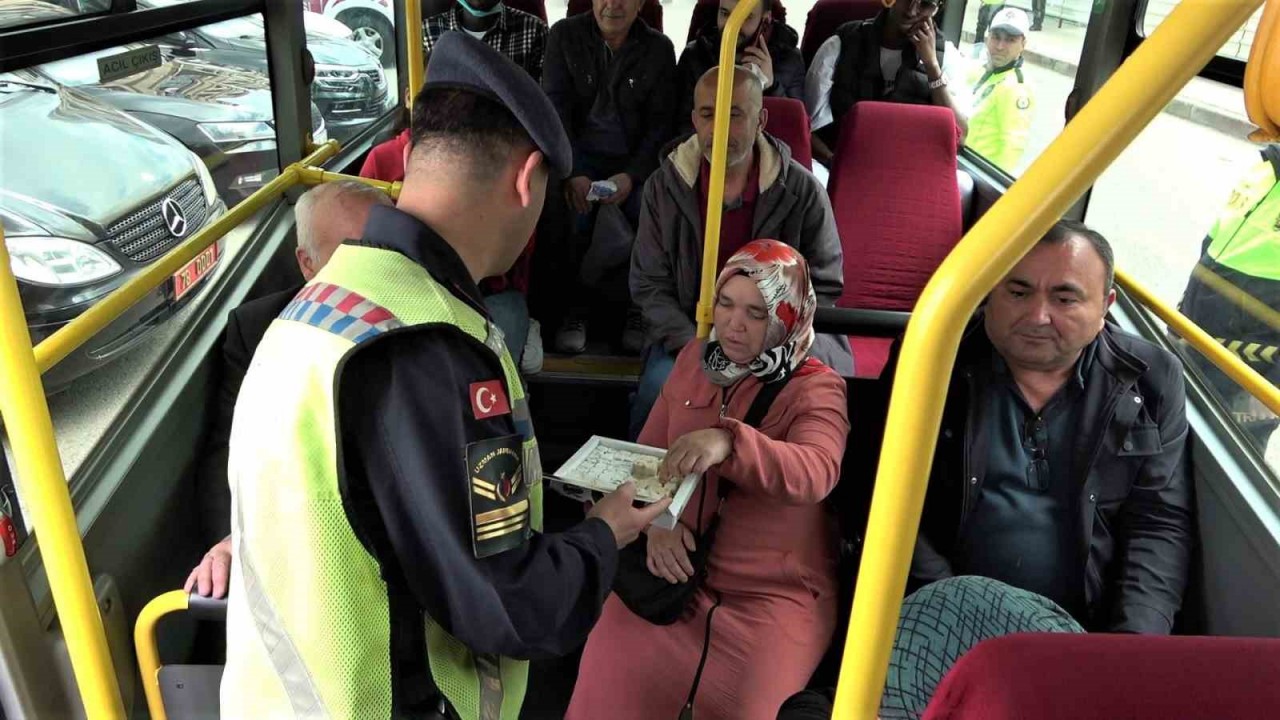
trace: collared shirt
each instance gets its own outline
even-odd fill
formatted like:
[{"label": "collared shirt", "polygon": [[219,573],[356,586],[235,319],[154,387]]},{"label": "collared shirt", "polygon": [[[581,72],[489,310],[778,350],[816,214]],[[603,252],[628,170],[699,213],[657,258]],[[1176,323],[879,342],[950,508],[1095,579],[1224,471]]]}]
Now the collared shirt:
[{"label": "collared shirt", "polygon": [[[545,22],[533,15],[504,6],[496,23],[480,37],[481,40],[523,68],[537,81],[541,81],[548,28]],[[448,30],[467,31],[461,21],[461,9],[455,4],[451,9],[424,20],[424,54],[429,55],[436,41]]]},{"label": "collared shirt", "polygon": [[[717,272],[724,267],[729,258],[740,249],[753,240],[753,227],[756,202],[759,192],[759,164],[758,157],[753,150],[753,160],[742,195],[737,199],[724,205],[722,214],[720,240],[718,248]],[[704,226],[706,221],[710,180],[710,166],[704,159],[700,167],[699,202]]]},{"label": "collared shirt", "polygon": [[1002,357],[993,349],[983,416],[978,419],[987,428],[986,469],[971,516],[960,539],[957,574],[972,574],[990,577],[1048,597],[1073,614],[1083,610],[1083,558],[1076,510],[1080,488],[1072,485],[1072,468],[1087,373],[1099,342],[1095,339],[1082,353],[1070,378],[1037,414],[1028,405]]}]

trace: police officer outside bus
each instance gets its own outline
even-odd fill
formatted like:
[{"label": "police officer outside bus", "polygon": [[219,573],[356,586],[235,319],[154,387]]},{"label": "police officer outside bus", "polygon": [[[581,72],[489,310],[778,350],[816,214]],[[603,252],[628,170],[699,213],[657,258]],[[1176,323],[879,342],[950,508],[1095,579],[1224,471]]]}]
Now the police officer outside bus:
[{"label": "police officer outside bus", "polygon": [[526,692],[527,659],[564,654],[582,644],[611,587],[619,547],[631,542],[667,504],[635,509],[630,485],[602,499],[584,522],[562,534],[542,534],[541,464],[524,391],[500,332],[486,315],[476,281],[506,272],[521,252],[541,212],[549,178],[564,176],[571,166],[571,149],[553,107],[527,73],[476,39],[455,31],[442,36],[430,58],[427,81],[415,104],[405,183],[396,208],[376,207],[359,239],[348,240],[269,328],[245,378],[235,411],[229,460],[234,558],[227,620],[228,656],[220,696],[224,717],[457,717],[463,720],[516,720]]},{"label": "police officer outside bus", "polygon": [[987,54],[986,65],[975,68],[970,74],[969,85],[972,96],[972,105],[965,145],[1005,171],[1014,172],[1029,142],[1033,111],[1032,92],[1022,70],[1023,58],[1030,21],[1025,11],[1012,7],[1006,7],[995,13],[985,39]]},{"label": "police officer outside bus", "polygon": [[[1280,143],[1264,147],[1261,161],[1253,166],[1232,193],[1228,202],[1203,242],[1202,255],[1189,278],[1179,310],[1275,385],[1280,385]],[[1266,451],[1270,437],[1280,422],[1266,407],[1197,352],[1188,348],[1185,355],[1193,360],[1235,418],[1261,451]]]}]

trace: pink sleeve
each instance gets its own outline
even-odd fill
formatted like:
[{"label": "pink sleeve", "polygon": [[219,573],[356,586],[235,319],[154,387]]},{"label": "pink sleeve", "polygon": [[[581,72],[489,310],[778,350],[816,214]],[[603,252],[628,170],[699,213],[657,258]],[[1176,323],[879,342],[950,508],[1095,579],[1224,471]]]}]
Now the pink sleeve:
[{"label": "pink sleeve", "polygon": [[777,440],[738,420],[727,418],[721,420],[719,426],[732,434],[733,448],[730,458],[717,467],[720,474],[745,490],[767,495],[791,504],[813,504],[822,501],[833,489],[838,481],[849,428],[847,413],[845,383],[836,373],[824,371],[809,382],[796,382],[778,397],[777,403],[792,403],[803,406],[795,410],[783,439]]}]

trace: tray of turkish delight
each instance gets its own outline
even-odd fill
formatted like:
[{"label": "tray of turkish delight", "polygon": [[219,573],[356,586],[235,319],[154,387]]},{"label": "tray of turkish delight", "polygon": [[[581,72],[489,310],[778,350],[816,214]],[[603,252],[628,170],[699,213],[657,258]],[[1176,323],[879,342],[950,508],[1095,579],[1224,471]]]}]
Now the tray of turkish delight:
[{"label": "tray of turkish delight", "polygon": [[658,501],[664,497],[672,497],[672,504],[653,524],[666,529],[672,529],[693,494],[699,480],[698,474],[691,474],[665,482],[660,476],[659,468],[666,453],[664,449],[593,435],[577,452],[552,475],[545,478],[553,489],[566,496],[584,501],[592,501],[630,480],[636,484],[636,500],[646,504]]}]

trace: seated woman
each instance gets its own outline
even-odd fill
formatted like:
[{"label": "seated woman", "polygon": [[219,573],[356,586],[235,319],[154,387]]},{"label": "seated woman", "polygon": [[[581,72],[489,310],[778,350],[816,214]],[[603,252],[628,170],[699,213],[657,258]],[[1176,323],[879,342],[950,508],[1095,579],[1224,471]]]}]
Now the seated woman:
[{"label": "seated woman", "polygon": [[[816,303],[805,260],[791,247],[773,240],[756,240],[729,258],[717,282],[713,332],[709,341],[693,340],[683,349],[638,441],[669,449],[661,471],[671,476],[703,471],[709,498],[720,497],[720,484],[727,484],[718,530],[707,560],[707,576],[680,620],[669,626],[652,625],[631,612],[615,595],[610,597],[586,645],[576,688],[566,717],[570,720],[675,720],[687,700],[708,636],[708,613],[716,603],[704,670],[694,694],[697,720],[773,720],[785,699],[805,686],[828,646],[836,621],[836,539],[834,522],[821,503],[836,485],[849,427],[843,378],[807,354],[814,339],[812,324]],[[693,574],[687,551],[696,547],[695,527],[707,528],[717,511],[716,502],[707,503],[699,519],[697,502],[690,502],[674,532],[651,527],[647,532],[648,564],[652,573],[678,583]],[[741,422],[764,384],[789,379],[756,429]]]}]

